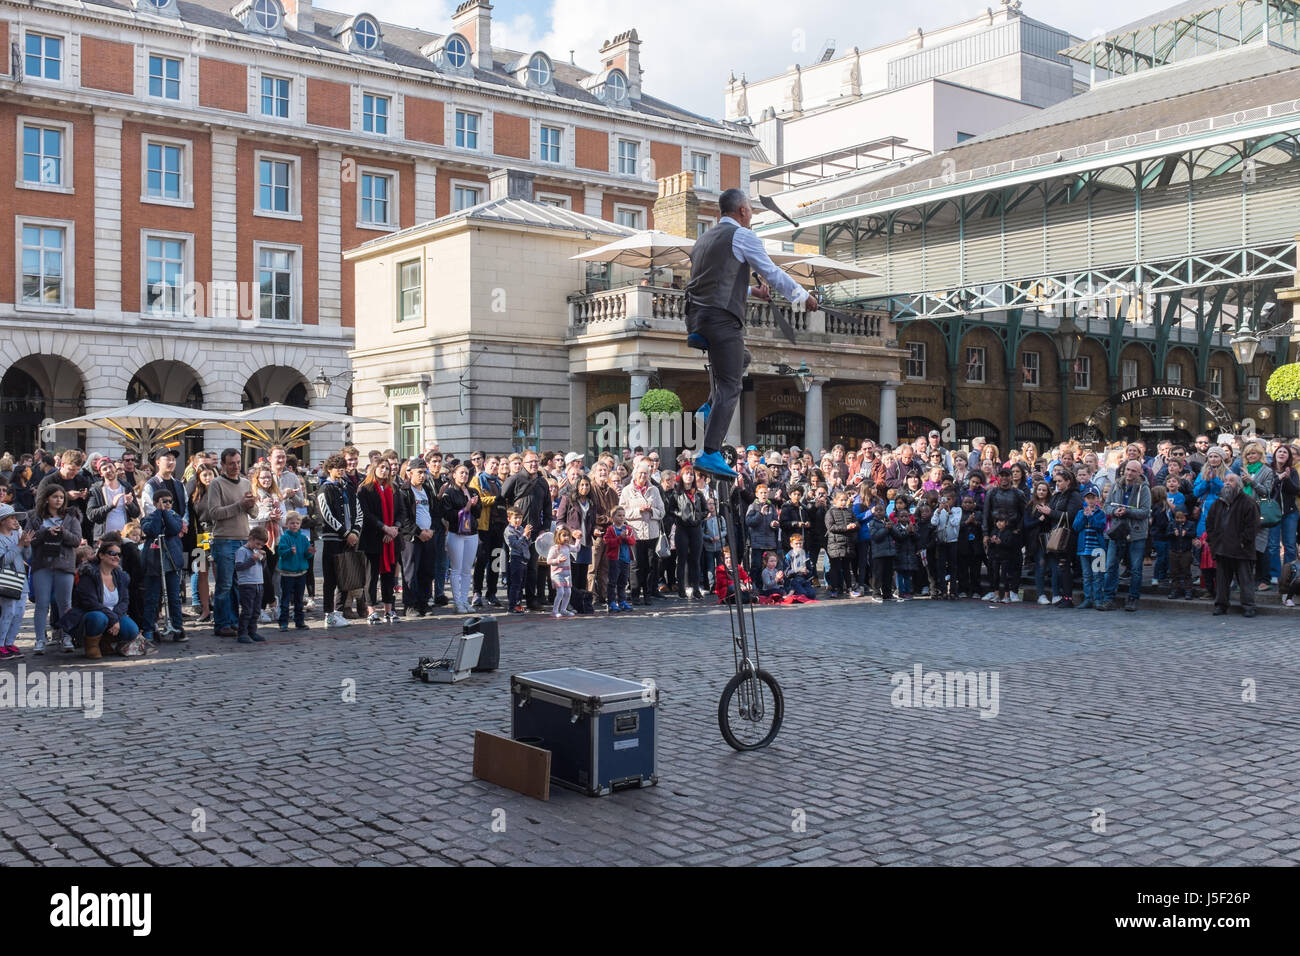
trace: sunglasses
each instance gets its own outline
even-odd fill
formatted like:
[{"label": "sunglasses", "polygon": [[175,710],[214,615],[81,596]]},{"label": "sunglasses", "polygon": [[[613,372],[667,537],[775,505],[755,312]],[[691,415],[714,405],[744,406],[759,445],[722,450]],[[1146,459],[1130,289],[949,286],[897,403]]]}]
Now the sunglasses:
[{"label": "sunglasses", "polygon": [[104,554],[109,557],[120,557],[122,552],[120,551],[109,551]]}]

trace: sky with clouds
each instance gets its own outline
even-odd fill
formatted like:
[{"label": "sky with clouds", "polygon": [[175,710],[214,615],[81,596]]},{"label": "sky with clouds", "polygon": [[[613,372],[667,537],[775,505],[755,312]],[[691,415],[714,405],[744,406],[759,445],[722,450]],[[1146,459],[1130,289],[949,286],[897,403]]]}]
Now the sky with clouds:
[{"label": "sky with clouds", "polygon": [[[568,59],[570,49],[578,65],[593,71],[598,65],[597,50],[610,37],[635,27],[640,37],[645,89],[652,95],[704,115],[718,117],[723,113],[723,89],[729,73],[759,78],[815,61],[826,40],[834,40],[838,50],[865,49],[899,39],[918,27],[926,31],[978,16],[990,4],[971,0],[929,0],[922,8],[879,0],[800,0],[791,3],[772,0],[593,0],[493,0],[493,45],[528,51],[540,48],[556,59]],[[1025,0],[1021,13],[1082,37],[1109,30],[1173,5],[1172,0],[1149,2],[1126,0]],[[324,0],[316,6],[348,13],[368,12],[385,21],[441,33],[447,32],[456,0]]]}]

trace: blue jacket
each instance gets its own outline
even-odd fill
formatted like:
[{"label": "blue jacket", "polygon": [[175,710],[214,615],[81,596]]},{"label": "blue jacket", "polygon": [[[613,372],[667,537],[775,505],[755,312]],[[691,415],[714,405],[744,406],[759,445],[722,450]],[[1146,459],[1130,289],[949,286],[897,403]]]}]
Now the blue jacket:
[{"label": "blue jacket", "polygon": [[1204,468],[1193,486],[1193,495],[1198,499],[1201,509],[1197,525],[1197,537],[1206,533],[1206,523],[1211,506],[1218,498],[1223,488],[1222,478],[1206,476]]},{"label": "blue jacket", "polygon": [[853,515],[859,524],[858,531],[858,538],[860,542],[868,542],[871,538],[871,525],[873,520],[871,503],[863,502],[860,497],[855,497],[851,504]]},{"label": "blue jacket", "polygon": [[1073,523],[1073,528],[1077,535],[1077,542],[1076,553],[1081,556],[1091,556],[1096,548],[1106,549],[1107,543],[1104,534],[1106,523],[1106,516],[1102,508],[1097,507],[1092,515],[1087,515],[1084,509],[1079,510]]},{"label": "blue jacket", "polygon": [[[156,509],[141,519],[141,530],[145,538],[143,546],[145,574],[150,577],[160,577],[164,571],[169,573],[185,569],[185,558],[181,537],[182,519],[175,511]],[[156,539],[161,538],[167,553],[168,563],[164,566],[161,561],[161,550]]]},{"label": "blue jacket", "polygon": [[[309,558],[307,552],[311,545],[308,535],[302,531],[296,532],[285,530],[281,532],[277,545],[278,565],[281,575],[300,576],[307,572],[309,565]],[[291,549],[297,550],[291,553]]]},{"label": "blue jacket", "polygon": [[771,500],[765,503],[755,502],[751,504],[746,515],[746,524],[750,531],[750,547],[754,549],[774,550],[779,548],[779,529],[770,527],[773,520],[779,523],[780,511]]}]

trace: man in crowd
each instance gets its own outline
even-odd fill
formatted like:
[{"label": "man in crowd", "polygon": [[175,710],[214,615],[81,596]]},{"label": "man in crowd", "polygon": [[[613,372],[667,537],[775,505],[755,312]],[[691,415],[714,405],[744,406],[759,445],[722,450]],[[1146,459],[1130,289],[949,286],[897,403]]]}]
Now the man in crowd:
[{"label": "man in crowd", "polygon": [[38,487],[37,495],[46,484],[56,483],[62,486],[67,494],[69,504],[75,506],[84,512],[90,489],[95,480],[81,469],[87,458],[83,452],[74,449],[65,451],[60,455],[58,468],[43,479]]},{"label": "man in crowd", "polygon": [[[487,456],[483,450],[472,452],[470,459],[472,476],[469,486],[478,494],[481,508],[477,525],[479,544],[475,559],[472,607],[481,608],[485,602],[492,607],[500,607],[501,603],[496,596],[500,573],[501,550],[504,546],[504,534],[507,523],[506,507],[502,494],[502,485],[499,476],[499,459],[495,456]],[[486,592],[483,590],[486,576]]]},{"label": "man in crowd", "polygon": [[[1117,591],[1121,564],[1127,554],[1130,571],[1129,596],[1123,609],[1136,612],[1141,594],[1144,561],[1146,553],[1151,503],[1150,487],[1144,477],[1144,466],[1139,458],[1131,458],[1124,463],[1120,478],[1111,486],[1104,508],[1110,522],[1108,527],[1107,568],[1102,590],[1102,603],[1098,605],[1097,610],[1114,610],[1113,599]],[[1115,525],[1122,523],[1127,535],[1114,533]]]},{"label": "man in crowd", "polygon": [[[448,561],[446,548],[447,540],[447,527],[440,516],[434,523],[434,566],[431,590],[433,602],[437,606],[446,606],[449,602],[446,592]],[[424,455],[428,473],[427,482],[432,495],[439,497],[448,479],[443,473],[443,455],[436,446]]]},{"label": "man in crowd", "polygon": [[235,590],[235,554],[247,541],[249,530],[249,517],[257,512],[256,500],[248,479],[242,472],[242,458],[238,449],[226,448],[220,455],[220,472],[209,485],[206,500],[208,517],[212,524],[211,556],[216,567],[213,603],[216,635],[220,637],[235,637],[237,633],[237,596]]},{"label": "man in crowd", "polygon": [[1206,524],[1207,541],[1214,559],[1216,590],[1214,616],[1228,613],[1231,584],[1236,581],[1244,617],[1256,617],[1255,594],[1255,538],[1259,527],[1260,513],[1256,499],[1244,492],[1241,477],[1229,472],[1223,480],[1223,489],[1210,508]]},{"label": "man in crowd", "polygon": [[416,457],[409,461],[407,469],[407,482],[397,487],[404,505],[397,510],[401,520],[399,529],[404,545],[401,555],[403,570],[403,615],[413,611],[418,617],[423,617],[430,612],[431,587],[436,567],[436,529],[441,527],[439,500],[428,482],[428,467],[424,458]]},{"label": "man in crowd", "polygon": [[[596,513],[596,534],[602,535],[618,505],[619,493],[612,488],[609,482],[610,473],[616,465],[612,456],[605,454],[598,459],[591,472],[592,496]],[[594,547],[593,552],[593,600],[600,605],[608,602],[608,584],[609,566],[605,547]]]},{"label": "man in crowd", "polygon": [[[517,510],[524,515],[523,524],[530,542],[535,542],[538,536],[550,526],[552,512],[550,490],[545,476],[539,472],[539,456],[536,451],[528,450],[523,454],[521,471],[505,481],[502,492],[508,508]],[[529,561],[525,570],[524,591],[529,610],[540,610],[542,606],[538,601],[539,587],[539,565],[537,561]]]}]

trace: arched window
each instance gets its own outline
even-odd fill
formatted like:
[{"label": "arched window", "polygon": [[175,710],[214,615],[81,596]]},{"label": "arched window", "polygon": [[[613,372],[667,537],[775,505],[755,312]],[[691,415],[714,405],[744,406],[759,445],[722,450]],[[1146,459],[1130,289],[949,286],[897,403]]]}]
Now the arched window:
[{"label": "arched window", "polygon": [[[859,448],[864,438],[879,442],[879,425],[868,417],[854,413],[843,413],[830,420],[830,445],[842,444],[848,449],[855,450]],[[813,449],[814,455],[818,449]]]},{"label": "arched window", "polygon": [[987,420],[975,419],[957,421],[957,442],[968,444],[973,438],[981,436],[985,438],[988,443],[995,444],[1005,453],[1001,439],[1001,430]]},{"label": "arched window", "polygon": [[253,10],[255,21],[258,27],[265,31],[273,31],[279,26],[282,14],[279,4],[274,0],[256,0]]},{"label": "arched window", "polygon": [[788,447],[792,445],[803,445],[804,417],[800,414],[788,411],[779,411],[766,416],[757,423],[757,433],[753,442],[761,447]]},{"label": "arched window", "polygon": [[928,435],[929,431],[938,428],[937,424],[930,419],[920,416],[912,416],[898,420],[897,431],[899,443],[909,442],[918,437]]},{"label": "arched window", "polygon": [[354,23],[353,28],[354,39],[358,48],[367,51],[375,49],[379,41],[379,30],[375,21],[366,15],[358,18]]},{"label": "arched window", "polygon": [[443,51],[448,63],[453,67],[458,69],[464,67],[469,59],[470,51],[467,41],[458,35],[453,35],[447,41]]},{"label": "arched window", "polygon": [[619,70],[611,70],[607,77],[605,85],[609,100],[616,103],[623,102],[628,96],[628,82],[626,76]]},{"label": "arched window", "polygon": [[1026,442],[1033,442],[1041,455],[1054,442],[1053,433],[1049,427],[1039,422],[1030,421],[1018,423],[1015,434],[1015,443],[1018,448]]},{"label": "arched window", "polygon": [[529,78],[536,86],[545,87],[550,81],[552,72],[550,64],[545,56],[539,53],[532,57],[529,67]]}]

